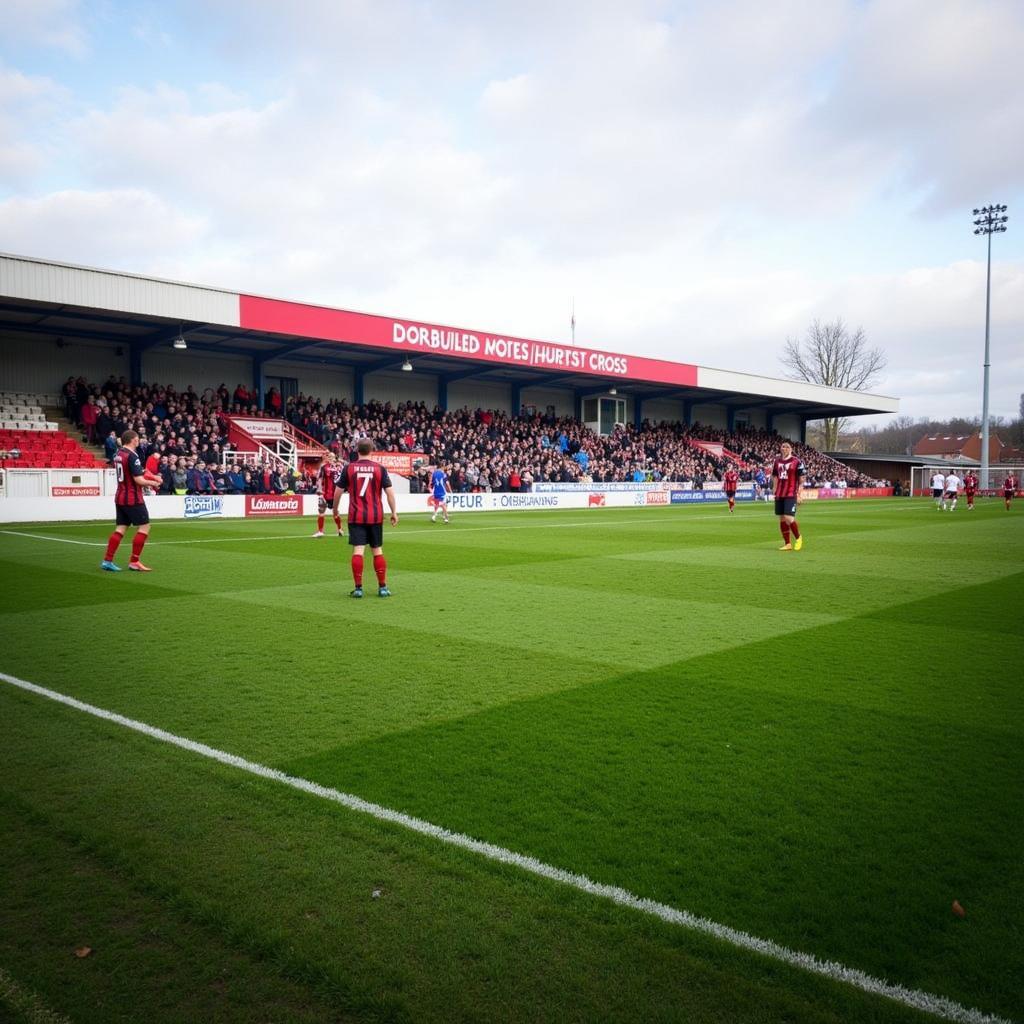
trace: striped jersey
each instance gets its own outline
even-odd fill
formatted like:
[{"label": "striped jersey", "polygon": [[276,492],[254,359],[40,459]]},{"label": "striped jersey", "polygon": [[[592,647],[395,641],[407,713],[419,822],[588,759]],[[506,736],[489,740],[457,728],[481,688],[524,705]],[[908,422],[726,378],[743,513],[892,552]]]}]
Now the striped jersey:
[{"label": "striped jersey", "polygon": [[128,506],[144,504],[143,488],[136,483],[134,477],[143,475],[143,468],[140,460],[136,452],[128,448],[120,448],[114,459],[114,466],[117,482],[115,497],[115,504]]},{"label": "striped jersey", "polygon": [[724,475],[723,486],[724,492],[735,492],[737,489],[739,478],[737,471],[727,471]]},{"label": "striped jersey", "polygon": [[336,485],[336,475],[338,471],[338,467],[329,463],[325,463],[318,469],[317,480],[317,489],[327,502],[333,501]]},{"label": "striped jersey", "polygon": [[776,479],[775,498],[781,498],[797,497],[799,491],[801,478],[805,475],[805,469],[801,460],[793,455],[788,459],[775,459],[771,475]]},{"label": "striped jersey", "polygon": [[337,486],[349,494],[348,522],[358,524],[379,524],[383,522],[384,509],[383,502],[383,492],[392,485],[387,470],[380,464],[367,459],[357,459],[348,463],[337,476]]}]

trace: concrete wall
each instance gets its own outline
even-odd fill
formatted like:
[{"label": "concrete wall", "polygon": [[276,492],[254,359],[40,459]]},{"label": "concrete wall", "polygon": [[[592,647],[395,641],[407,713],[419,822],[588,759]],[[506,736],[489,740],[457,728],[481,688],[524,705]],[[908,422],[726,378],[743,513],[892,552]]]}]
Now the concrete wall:
[{"label": "concrete wall", "polygon": [[66,341],[63,347],[58,347],[53,340],[30,340],[0,337],[0,391],[18,391],[59,394],[68,377],[83,375],[89,379],[101,382],[111,374],[128,376],[129,364],[126,346],[122,348],[122,356],[117,356],[117,344],[102,342]]},{"label": "concrete wall", "polygon": [[699,422],[705,425],[726,429],[727,425],[727,411],[725,407],[720,405],[695,405],[691,412],[691,422]]}]

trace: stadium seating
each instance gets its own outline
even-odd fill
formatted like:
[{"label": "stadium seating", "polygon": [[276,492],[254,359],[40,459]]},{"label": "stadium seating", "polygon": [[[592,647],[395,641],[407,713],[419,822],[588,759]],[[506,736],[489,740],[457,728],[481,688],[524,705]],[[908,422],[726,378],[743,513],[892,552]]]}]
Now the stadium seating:
[{"label": "stadium seating", "polygon": [[96,458],[95,454],[58,429],[58,423],[46,419],[44,407],[59,405],[59,399],[53,395],[23,392],[0,392],[0,451],[18,450],[21,454],[19,458],[6,458],[1,461],[4,468],[94,468],[106,466],[105,462]]},{"label": "stadium seating", "polygon": [[3,468],[103,468],[107,463],[97,458],[93,453],[64,433],[56,430],[14,429],[1,428],[0,433],[0,450],[7,452],[17,449],[21,453],[19,458],[8,457],[2,460]]}]

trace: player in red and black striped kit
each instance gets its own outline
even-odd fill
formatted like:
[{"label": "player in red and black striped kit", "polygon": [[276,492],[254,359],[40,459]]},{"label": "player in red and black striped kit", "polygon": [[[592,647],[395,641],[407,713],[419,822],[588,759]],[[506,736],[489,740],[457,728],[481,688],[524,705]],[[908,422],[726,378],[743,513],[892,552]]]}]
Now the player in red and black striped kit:
[{"label": "player in red and black striped kit", "polygon": [[317,478],[318,510],[317,529],[313,536],[318,537],[325,536],[323,531],[327,507],[332,509],[332,513],[338,536],[343,534],[340,514],[333,508],[336,485],[336,475],[339,468],[337,464],[335,455],[331,451],[325,458],[318,471]]},{"label": "player in red and black striped kit", "polygon": [[780,517],[780,529],[784,540],[783,551],[800,550],[804,544],[796,518],[796,510],[799,505],[805,469],[801,460],[792,455],[792,446],[787,442],[783,442],[780,447],[780,457],[774,461],[772,472],[772,482],[775,499],[775,514]]},{"label": "player in red and black striped kit", "polygon": [[1004,500],[1006,509],[1010,510],[1012,500],[1018,489],[1018,482],[1016,477],[1011,473],[1004,479]]},{"label": "player in red and black striped kit", "polygon": [[129,429],[122,434],[122,445],[113,460],[117,481],[115,497],[116,525],[114,532],[110,535],[101,568],[111,572],[120,571],[113,558],[129,526],[135,526],[137,530],[132,546],[132,552],[128,568],[133,571],[146,572],[152,571],[140,562],[140,556],[149,534],[149,517],[145,502],[144,488],[149,487],[159,488],[162,484],[161,476],[149,474],[144,470],[138,455],[139,436],[137,432]]},{"label": "player in red and black striped kit", "polygon": [[966,500],[968,510],[973,510],[975,497],[979,486],[979,478],[970,470],[965,476],[963,480]]},{"label": "player in red and black striped kit", "polygon": [[735,500],[739,479],[738,471],[731,467],[725,473],[723,479],[723,489],[728,501],[729,512],[733,512],[735,507]]},{"label": "player in red and black striped kit", "polygon": [[371,440],[362,438],[357,445],[357,458],[344,466],[337,476],[333,510],[337,513],[342,493],[347,492],[349,496],[348,525],[349,543],[353,548],[351,563],[354,586],[351,597],[363,598],[362,582],[364,563],[364,550],[367,545],[371,547],[374,570],[378,581],[380,597],[390,597],[391,593],[386,584],[387,565],[383,553],[383,497],[387,497],[392,527],[398,524],[396,499],[388,472],[382,465],[367,458],[374,448]]}]

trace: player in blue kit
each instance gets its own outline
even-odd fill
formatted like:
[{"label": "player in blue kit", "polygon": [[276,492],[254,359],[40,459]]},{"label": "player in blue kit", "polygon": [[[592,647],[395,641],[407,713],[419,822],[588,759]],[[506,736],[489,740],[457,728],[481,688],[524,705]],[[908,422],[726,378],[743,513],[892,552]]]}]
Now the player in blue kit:
[{"label": "player in blue kit", "polygon": [[434,504],[434,512],[431,518],[431,522],[435,522],[439,511],[443,514],[443,521],[448,524],[449,518],[447,504],[447,498],[451,491],[451,487],[448,475],[441,466],[437,466],[432,473],[430,483],[431,494]]}]

